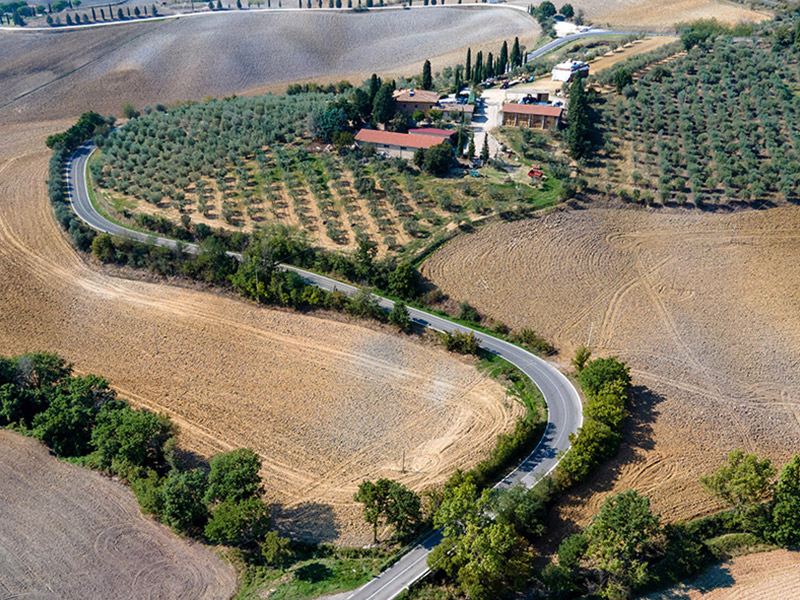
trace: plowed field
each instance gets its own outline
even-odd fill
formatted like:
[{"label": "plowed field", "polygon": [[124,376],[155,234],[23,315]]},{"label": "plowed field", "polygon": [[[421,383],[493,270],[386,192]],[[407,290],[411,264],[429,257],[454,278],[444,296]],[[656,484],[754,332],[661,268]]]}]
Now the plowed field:
[{"label": "plowed field", "polygon": [[431,58],[435,70],[465,59],[466,46],[498,52],[503,40],[520,36],[521,43],[532,46],[540,31],[530,17],[513,9],[480,10],[465,7],[378,11],[368,13],[313,11],[274,13],[250,13],[237,11],[159,22],[148,22],[92,29],[55,32],[0,33],[0,109],[10,108],[9,118],[31,121],[50,119],[55,115],[78,115],[89,108],[102,114],[119,113],[123,102],[132,102],[136,107],[221,96],[252,90],[284,88],[287,82],[317,78],[334,81],[346,78],[358,84],[371,73],[420,72],[423,60]]},{"label": "plowed field", "polygon": [[[450,51],[462,56],[464,44],[479,45],[515,35],[532,42],[538,31],[526,16],[510,10],[430,10],[362,13],[225,14],[192,19],[61,33],[0,33],[0,123],[0,326],[0,348],[6,355],[32,350],[58,351],[75,364],[77,371],[103,374],[133,404],[169,413],[181,428],[181,445],[202,455],[245,445],[254,447],[263,457],[267,498],[280,506],[278,523],[284,530],[320,540],[358,543],[369,539],[352,495],[361,478],[391,476],[418,489],[443,480],[455,466],[474,464],[493,445],[496,434],[507,429],[521,409],[507,402],[501,386],[477,374],[472,365],[444,352],[359,324],[262,309],[216,294],[112,277],[87,264],[72,250],[54,221],[46,195],[47,160],[46,135],[68,128],[83,110],[114,113],[128,100],[138,106],[235,93],[317,76],[333,80],[401,68]],[[407,472],[400,474],[404,454]]]},{"label": "plowed field", "polygon": [[584,526],[607,494],[633,488],[653,497],[652,507],[668,521],[699,516],[718,508],[700,488],[697,477],[718,467],[731,449],[740,448],[761,453],[781,463],[800,450],[800,275],[796,258],[800,252],[800,208],[789,207],[729,214],[673,213],[594,209],[556,213],[535,220],[494,226],[454,239],[425,262],[422,271],[455,300],[468,300],[480,311],[515,327],[530,326],[553,340],[566,364],[577,345],[589,341],[596,356],[618,355],[630,363],[635,382],[652,390],[638,395],[628,441],[619,457],[598,471],[592,482],[578,489],[562,508],[562,518]]},{"label": "plowed field", "polygon": [[741,557],[711,568],[704,574],[688,583],[679,585],[664,592],[651,594],[645,598],[648,600],[737,600],[741,599],[756,600],[769,600],[795,598],[800,587],[800,552],[780,550]]},{"label": "plowed field", "polygon": [[235,592],[236,580],[233,569],[201,545],[181,540],[165,527],[140,514],[138,503],[127,487],[93,472],[58,461],[38,442],[0,429],[2,456],[0,463],[0,587],[3,598],[26,598],[72,600],[91,598],[123,598],[149,600],[226,600]]},{"label": "plowed field", "polygon": [[[133,404],[169,413],[181,428],[181,444],[203,455],[248,445],[262,455],[267,498],[282,505],[282,527],[318,539],[358,543],[366,532],[352,495],[362,478],[394,477],[417,489],[444,480],[455,467],[473,464],[490,448],[496,435],[511,425],[520,408],[505,401],[502,386],[478,374],[474,367],[441,350],[360,325],[262,308],[216,294],[111,277],[88,267],[67,243],[51,215],[45,189],[48,155],[43,143],[45,134],[68,125],[56,124],[11,126],[4,131],[0,162],[0,346],[7,355],[38,349],[60,352],[82,372],[102,373]],[[400,473],[403,451],[408,473]]]}]

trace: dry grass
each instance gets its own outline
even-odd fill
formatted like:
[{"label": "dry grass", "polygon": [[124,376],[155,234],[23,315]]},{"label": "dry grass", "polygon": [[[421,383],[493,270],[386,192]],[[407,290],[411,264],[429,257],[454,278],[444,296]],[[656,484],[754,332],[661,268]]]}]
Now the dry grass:
[{"label": "dry grass", "polygon": [[515,327],[531,326],[555,342],[566,364],[576,346],[590,337],[595,356],[617,355],[630,363],[635,382],[652,390],[638,395],[624,450],[560,506],[562,519],[584,526],[608,494],[634,487],[653,498],[653,508],[668,521],[697,517],[719,507],[699,488],[698,477],[720,465],[728,451],[738,447],[784,461],[800,447],[800,374],[795,366],[800,360],[800,282],[795,260],[800,248],[800,208],[789,207],[729,214],[646,212],[595,209],[557,213],[531,221],[496,225],[450,242],[423,265],[423,272],[455,300],[468,300],[480,311]]},{"label": "dry grass", "polygon": [[126,486],[93,472],[58,461],[38,442],[0,429],[0,445],[3,449],[0,464],[0,554],[0,584],[5,598],[57,598],[65,600],[100,598],[219,600],[230,598],[236,588],[236,577],[232,569],[202,545],[181,540],[165,527],[140,514],[138,503]]},{"label": "dry grass", "polygon": [[[761,7],[756,3],[757,11],[744,3],[722,0],[556,0],[554,3],[557,8],[567,3],[571,3],[576,11],[581,10],[592,24],[615,29],[630,29],[660,32],[672,32],[676,24],[703,18],[715,18],[723,23],[734,24],[745,22],[759,22],[771,17],[765,6]],[[527,7],[530,3],[517,0],[510,0],[513,3]]]},{"label": "dry grass", "polygon": [[[0,346],[7,355],[37,349],[60,352],[82,372],[101,373],[133,404],[169,413],[181,428],[181,444],[203,455],[242,446],[252,447],[262,456],[268,499],[285,506],[281,526],[316,538],[355,543],[365,540],[362,519],[351,495],[364,477],[392,476],[417,489],[443,481],[455,467],[473,465],[492,445],[496,435],[510,426],[521,409],[505,402],[502,386],[478,374],[474,367],[435,347],[427,347],[362,325],[266,309],[210,293],[114,278],[88,267],[68,245],[52,217],[45,190],[48,153],[43,144],[45,134],[65,127],[67,123],[7,127],[0,152],[0,265]],[[409,473],[398,473],[404,449]]]},{"label": "dry grass", "polygon": [[744,556],[711,568],[702,575],[688,583],[679,585],[664,592],[651,594],[645,598],[648,600],[732,600],[746,598],[750,600],[770,600],[796,598],[800,585],[800,552],[778,550],[763,553]]},{"label": "dry grass", "polygon": [[175,20],[84,30],[56,32],[0,33],[0,53],[4,58],[0,70],[0,111],[4,122],[52,119],[55,106],[61,115],[73,115],[92,108],[102,114],[117,113],[126,100],[137,106],[219,96],[285,86],[286,82],[319,78],[338,80],[349,77],[356,83],[372,72],[385,73],[420,69],[425,58],[443,57],[433,61],[435,70],[462,58],[469,44],[476,48],[491,42],[496,53],[503,40],[520,36],[523,43],[533,43],[539,30],[527,15],[515,10],[483,10],[465,7],[364,13],[342,12],[253,13],[235,12]]},{"label": "dry grass", "polygon": [[[595,21],[606,23],[613,27],[631,27],[657,30],[668,29],[676,24],[701,19],[714,18],[726,24],[752,23],[767,20],[771,16],[764,10],[756,11],[743,4],[721,0],[674,0],[667,2],[655,0],[645,0],[636,2],[621,2],[603,3],[604,8],[593,15]],[[627,5],[617,7],[620,3]]]}]

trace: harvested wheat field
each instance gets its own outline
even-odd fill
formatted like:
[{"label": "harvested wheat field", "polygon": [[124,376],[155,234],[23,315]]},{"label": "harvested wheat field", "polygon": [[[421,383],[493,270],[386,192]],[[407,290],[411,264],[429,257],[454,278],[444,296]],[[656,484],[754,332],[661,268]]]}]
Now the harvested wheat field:
[{"label": "harvested wheat field", "polygon": [[3,598],[72,599],[99,598],[225,600],[231,597],[236,587],[236,578],[232,568],[200,544],[180,539],[167,528],[140,514],[138,503],[128,488],[97,473],[58,461],[38,442],[1,429],[2,459],[0,466],[0,586]]},{"label": "harvested wheat field", "polygon": [[[103,374],[132,404],[168,413],[181,427],[180,443],[203,456],[247,445],[261,454],[267,499],[281,505],[281,527],[312,538],[357,544],[367,532],[352,496],[361,479],[390,476],[418,489],[444,480],[455,467],[474,464],[490,449],[497,434],[509,428],[521,409],[506,399],[502,387],[450,353],[356,323],[339,322],[292,312],[269,310],[216,294],[111,277],[88,267],[67,243],[52,216],[44,185],[49,154],[43,143],[45,134],[67,127],[68,123],[8,126],[0,154],[0,288],[0,347],[5,355],[40,349],[57,352],[75,364],[77,371]],[[404,450],[408,473],[399,473]]]},{"label": "harvested wheat field", "polygon": [[[540,30],[530,17],[514,9],[451,8],[374,11],[369,13],[314,11],[266,13],[229,12],[158,22],[149,22],[76,31],[15,33],[0,32],[0,82],[0,109],[6,108],[14,120],[35,121],[53,118],[52,107],[57,106],[60,114],[79,114],[89,108],[103,114],[117,113],[126,100],[138,106],[222,96],[247,90],[275,89],[275,84],[321,77],[336,80],[351,78],[356,84],[373,72],[383,73],[413,66],[421,68],[421,61],[458,50],[455,60],[462,61],[467,45],[478,47],[494,40],[495,53],[503,40],[520,36],[522,43],[533,43]],[[445,65],[440,61],[434,61],[435,69]]]},{"label": "harvested wheat field", "polygon": [[553,3],[558,7],[570,2],[576,11],[583,10],[586,18],[596,25],[619,29],[624,28],[652,31],[671,32],[676,24],[688,22],[699,19],[714,18],[722,22],[733,25],[740,23],[759,22],[770,18],[767,7],[754,4],[759,10],[753,10],[752,5],[724,0],[590,0],[559,0]]},{"label": "harvested wheat field", "polygon": [[737,600],[741,599],[754,600],[779,600],[797,598],[797,590],[800,590],[800,552],[793,552],[785,550],[767,552],[740,557],[713,567],[697,578],[660,593],[656,593],[646,596],[646,600]]},{"label": "harvested wheat field", "polygon": [[638,394],[626,443],[619,457],[600,469],[589,484],[579,487],[561,507],[562,518],[584,526],[608,494],[634,488],[653,498],[652,508],[670,522],[706,514],[720,507],[702,492],[697,478],[721,465],[729,451],[736,448],[759,452],[781,463],[800,450],[800,297],[800,207],[724,214],[593,209],[554,213],[535,220],[492,226],[450,242],[423,265],[423,273],[455,300],[468,300],[480,311],[514,327],[531,326],[556,344],[566,365],[576,346],[590,339],[595,356],[618,355],[630,364],[635,383],[647,387],[651,392]]}]

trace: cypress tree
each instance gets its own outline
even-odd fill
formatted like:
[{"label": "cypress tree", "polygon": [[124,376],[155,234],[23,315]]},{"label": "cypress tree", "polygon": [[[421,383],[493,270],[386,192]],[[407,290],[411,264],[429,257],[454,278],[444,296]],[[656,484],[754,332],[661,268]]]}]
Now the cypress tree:
[{"label": "cypress tree", "polygon": [[488,55],[486,63],[485,72],[490,77],[496,75],[492,52],[491,51]]},{"label": "cypress tree", "polygon": [[515,38],[511,53],[511,62],[514,67],[518,67],[522,65],[521,56],[521,51],[518,37]]},{"label": "cypress tree", "polygon": [[393,97],[393,89],[391,83],[384,83],[377,92],[373,104],[373,110],[372,114],[374,119],[380,123],[387,124],[391,120],[395,113],[395,103]]},{"label": "cypress tree", "polygon": [[485,163],[488,161],[489,157],[488,134],[488,132],[484,134],[484,139],[480,156],[482,161]]},{"label": "cypress tree", "polygon": [[501,49],[500,56],[498,60],[497,70],[499,74],[505,73],[508,62],[508,46],[507,41],[504,41]]},{"label": "cypress tree", "polygon": [[465,68],[465,79],[470,82],[471,79],[472,72],[471,57],[471,48],[468,48],[467,52]]},{"label": "cypress tree", "polygon": [[432,81],[431,64],[429,60],[425,60],[423,67],[422,76],[422,89],[427,90],[432,90]]},{"label": "cypress tree", "polygon": [[374,72],[370,79],[369,89],[369,93],[370,103],[374,102],[375,97],[381,86],[381,80]]},{"label": "cypress tree", "polygon": [[479,51],[476,56],[475,63],[473,69],[473,75],[472,79],[473,83],[477,83],[483,80],[483,58],[482,51]]},{"label": "cypress tree", "polygon": [[72,25],[72,19],[68,12],[68,14],[66,16],[66,24],[68,25]]},{"label": "cypress tree", "polygon": [[579,159],[587,155],[590,147],[590,141],[589,136],[590,128],[587,99],[582,76],[576,75],[569,88],[569,99],[568,110],[569,126],[567,134],[567,142],[570,154],[574,159]]},{"label": "cypress tree", "polygon": [[470,135],[467,153],[469,159],[471,160],[475,157],[475,152],[474,133],[471,133]]},{"label": "cypress tree", "polygon": [[97,21],[97,20],[94,7],[92,7],[91,10],[92,19],[93,21]]},{"label": "cypress tree", "polygon": [[100,16],[103,21],[107,20],[105,18],[105,16],[104,9],[100,8]]}]

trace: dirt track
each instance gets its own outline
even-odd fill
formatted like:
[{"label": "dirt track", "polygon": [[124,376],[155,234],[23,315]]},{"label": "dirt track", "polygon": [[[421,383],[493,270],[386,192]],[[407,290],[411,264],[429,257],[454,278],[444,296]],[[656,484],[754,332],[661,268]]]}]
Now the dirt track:
[{"label": "dirt track", "polygon": [[781,463],[800,450],[800,276],[795,258],[800,252],[800,207],[722,215],[681,212],[673,214],[594,209],[554,214],[533,221],[496,225],[450,242],[425,263],[422,271],[455,300],[467,299],[482,312],[515,327],[530,326],[555,341],[566,364],[576,346],[589,340],[596,355],[619,355],[630,363],[635,381],[653,391],[639,396],[627,445],[618,459],[600,469],[589,484],[578,488],[562,508],[562,518],[584,526],[608,493],[634,488],[653,497],[653,508],[669,521],[698,516],[717,508],[696,482],[699,476],[719,466],[734,447],[762,453]]},{"label": "dirt track", "polygon": [[201,545],[181,540],[165,527],[140,514],[138,504],[126,486],[93,472],[58,461],[38,442],[1,429],[2,458],[0,466],[0,589],[3,597],[72,600],[91,598],[124,598],[148,600],[223,600],[231,597],[237,584],[233,569]]}]

